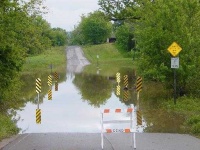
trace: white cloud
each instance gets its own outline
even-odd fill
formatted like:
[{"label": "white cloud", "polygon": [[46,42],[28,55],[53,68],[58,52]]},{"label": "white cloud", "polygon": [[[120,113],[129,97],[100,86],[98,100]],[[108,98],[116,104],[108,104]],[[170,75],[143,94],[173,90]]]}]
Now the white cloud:
[{"label": "white cloud", "polygon": [[58,27],[68,30],[66,31],[70,31],[74,29],[74,25],[77,25],[80,20],[82,14],[87,14],[94,11],[99,9],[98,2],[98,0],[46,0],[44,3],[44,5],[48,7],[49,11],[50,12],[43,17],[50,23],[52,27]]}]

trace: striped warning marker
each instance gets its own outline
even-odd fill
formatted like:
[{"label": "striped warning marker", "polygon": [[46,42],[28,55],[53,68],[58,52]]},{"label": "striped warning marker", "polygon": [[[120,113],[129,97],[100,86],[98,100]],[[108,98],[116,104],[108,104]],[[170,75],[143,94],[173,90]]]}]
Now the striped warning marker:
[{"label": "striped warning marker", "polygon": [[55,85],[55,91],[58,91],[58,82],[56,82]]},{"label": "striped warning marker", "polygon": [[140,110],[137,110],[137,125],[142,125],[142,114]]},{"label": "striped warning marker", "polygon": [[54,78],[57,82],[58,80],[58,73],[56,71],[54,74]]},{"label": "striped warning marker", "polygon": [[123,99],[124,101],[128,101],[129,95],[129,91],[127,90],[124,91]]},{"label": "striped warning marker", "polygon": [[36,122],[37,124],[41,124],[41,109],[36,109]]},{"label": "striped warning marker", "polygon": [[124,75],[124,87],[128,87],[128,75]]},{"label": "striped warning marker", "polygon": [[48,93],[48,100],[52,100],[52,90],[49,90]]},{"label": "striped warning marker", "polygon": [[36,80],[36,93],[40,94],[39,93],[41,92],[41,80],[42,79],[38,78]]},{"label": "striped warning marker", "polygon": [[138,77],[136,83],[136,91],[139,92],[142,90],[142,78],[140,77]]},{"label": "striped warning marker", "polygon": [[48,77],[48,83],[47,81],[48,86],[52,86],[52,76],[50,74]]},{"label": "striped warning marker", "polygon": [[120,72],[116,73],[116,81],[119,85],[120,81],[120,73],[118,73]]},{"label": "striped warning marker", "polygon": [[121,91],[120,86],[121,85],[117,85],[116,88],[116,95],[119,96],[120,94],[120,89]]}]

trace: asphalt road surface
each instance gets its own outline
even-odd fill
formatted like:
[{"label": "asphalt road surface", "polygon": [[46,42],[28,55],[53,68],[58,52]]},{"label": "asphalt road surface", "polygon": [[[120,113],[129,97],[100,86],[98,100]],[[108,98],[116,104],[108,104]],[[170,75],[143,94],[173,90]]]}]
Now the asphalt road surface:
[{"label": "asphalt road surface", "polygon": [[[31,134],[25,133],[27,134],[21,134],[13,137],[9,139],[6,139],[0,142],[0,150],[101,150],[101,137],[100,133],[29,133]],[[172,134],[150,133],[136,133],[136,149],[139,150],[200,150],[200,139],[194,137],[189,135],[181,134]],[[104,150],[129,150],[133,149],[133,145],[131,140],[133,135],[130,133],[111,133],[109,134],[104,134]],[[89,61],[85,58],[81,48],[76,46],[72,46],[67,48],[67,70],[72,73],[76,73],[81,71],[85,65],[89,65]]]},{"label": "asphalt road surface", "polygon": [[[101,150],[101,138],[100,133],[47,133],[45,134],[35,133],[33,134],[23,134],[18,136],[13,141],[0,150]],[[174,134],[147,133],[137,133],[136,136],[136,150],[200,150],[200,139],[198,139],[188,135]],[[131,141],[131,133],[111,133],[104,135],[104,150],[129,150],[133,149]]]},{"label": "asphalt road surface", "polygon": [[84,66],[89,65],[90,63],[85,57],[81,48],[77,46],[69,46],[67,49],[67,72],[70,73],[79,73],[83,70]]}]

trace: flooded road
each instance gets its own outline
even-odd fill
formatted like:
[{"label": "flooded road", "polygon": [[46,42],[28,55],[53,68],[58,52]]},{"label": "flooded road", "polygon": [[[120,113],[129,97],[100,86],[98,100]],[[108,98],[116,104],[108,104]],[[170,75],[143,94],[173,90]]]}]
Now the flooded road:
[{"label": "flooded road", "polygon": [[[137,107],[137,93],[135,89],[136,78],[133,73],[134,71],[129,68],[119,68],[119,71],[110,76],[103,76],[99,73],[95,74],[89,74],[83,71],[86,66],[90,64],[90,63],[85,57],[80,47],[73,46],[67,48],[67,63],[66,70],[57,71],[59,75],[58,82],[53,78],[53,84],[50,88],[47,84],[47,79],[50,73],[45,73],[40,76],[42,81],[42,91],[39,97],[39,105],[37,102],[37,94],[35,91],[35,80],[38,75],[26,75],[21,79],[26,82],[23,91],[25,95],[24,98],[26,102],[23,107],[16,111],[15,120],[17,120],[17,126],[21,129],[20,133],[37,133],[60,132],[101,133],[101,111],[106,108],[111,109],[117,109],[115,108],[125,109],[130,108],[132,104],[134,107],[133,118],[133,122],[134,127],[138,123],[136,117],[140,120],[140,125],[136,127],[137,132],[163,132],[176,133],[180,132],[180,126],[183,121],[183,118],[174,114],[166,113],[161,110],[152,108],[152,105],[146,104],[141,107],[140,115],[138,115],[136,111]],[[129,120],[131,116],[126,113],[114,114],[107,115],[108,119],[123,120]],[[105,124],[104,128],[111,128],[118,129],[130,128],[130,123],[123,123],[115,124],[111,123],[109,124]],[[41,111],[40,125],[36,121],[36,110],[38,106]],[[52,100],[49,100],[49,89],[52,89]],[[141,91],[148,93],[149,89],[144,89]],[[118,73],[120,74],[120,79],[116,78]],[[152,89],[157,86],[151,86]],[[55,75],[52,72],[52,77]]]},{"label": "flooded road", "polygon": [[[137,99],[138,95],[135,89],[136,78],[133,72],[130,68],[121,68],[112,75],[104,76],[98,73],[94,74],[85,72],[84,67],[89,64],[79,47],[71,47],[67,49],[68,56],[67,59],[68,63],[66,68],[62,70],[56,70],[52,73],[38,73],[31,75],[23,75],[21,80],[25,82],[23,89],[22,87],[24,104],[20,104],[21,107],[17,110],[10,110],[14,116],[17,125],[21,130],[19,135],[9,141],[5,141],[5,144],[0,143],[0,148],[3,144],[3,150],[12,150],[33,149],[42,150],[46,149],[59,150],[67,149],[86,150],[102,149],[102,136],[104,140],[104,148],[110,150],[133,149],[134,144],[129,142],[135,133],[122,134],[122,131],[128,132],[130,127],[130,119],[134,129],[137,129],[133,132],[161,132],[163,133],[136,133],[136,144],[138,150],[168,150],[177,149],[186,150],[190,149],[199,150],[199,139],[183,134],[168,134],[170,133],[178,133],[182,122],[182,117],[160,109],[155,102],[150,99],[156,99],[155,90],[159,86],[151,84],[143,88],[140,101],[142,105],[139,105]],[[36,91],[35,80],[39,76],[42,82],[41,86],[42,91],[39,95],[39,104]],[[113,129],[108,131],[121,133],[117,134],[101,134],[101,123],[102,115],[105,122],[104,129]],[[41,109],[41,117],[39,122],[36,122],[36,110]],[[49,74],[53,76],[52,86],[47,85]],[[118,122],[114,123],[109,120],[115,120],[126,121],[123,124]],[[49,99],[49,90],[52,90],[52,99]],[[58,73],[58,80],[56,80],[55,73]],[[136,110],[140,110],[141,115],[138,115]],[[122,109],[126,113],[119,113]],[[131,110],[131,114],[126,112]],[[104,109],[104,115],[101,113]],[[169,132],[164,135],[163,132]],[[148,99],[145,104],[146,97]],[[129,108],[132,107],[133,111]]]},{"label": "flooded road", "polygon": [[53,132],[85,132],[90,133],[100,132],[100,110],[103,108],[126,108],[128,107],[118,100],[118,99],[113,93],[107,102],[99,107],[91,106],[89,101],[83,100],[81,94],[73,84],[74,77],[72,78],[68,78],[68,80],[60,84],[59,85],[59,90],[55,92],[54,90],[52,95],[53,99],[48,101],[47,95],[44,97],[43,102],[40,106],[41,112],[41,124],[36,124],[35,117],[35,110],[37,105],[28,102],[23,110],[24,111],[18,111],[18,115],[21,117],[17,124],[22,129],[22,133],[30,133]]},{"label": "flooded road", "polygon": [[[115,79],[98,75],[93,75],[82,73],[81,72],[87,64],[89,66],[89,61],[85,58],[82,51],[80,47],[67,47],[67,69],[66,77],[64,77],[65,80],[59,83],[58,82],[57,92],[55,88],[55,82],[51,88],[52,90],[52,100],[48,100],[48,92],[41,97],[40,95],[39,109],[41,110],[41,124],[36,124],[37,93],[35,93],[34,101],[30,101],[25,104],[25,107],[17,111],[17,116],[14,118],[18,118],[17,126],[22,129],[20,133],[37,133],[60,132],[78,132],[93,133],[97,133],[101,132],[101,122],[100,124],[101,116],[100,111],[105,108],[113,109],[117,108],[126,109],[133,103],[130,98],[125,101],[123,99],[123,95],[117,95],[116,94],[116,88],[117,84]],[[106,127],[122,128],[126,128],[130,126],[129,124],[106,124]],[[114,118],[125,119],[125,120],[131,118],[125,114],[121,113],[123,114],[117,115],[114,114],[108,117]],[[121,94],[123,93],[123,87],[121,87]]]}]

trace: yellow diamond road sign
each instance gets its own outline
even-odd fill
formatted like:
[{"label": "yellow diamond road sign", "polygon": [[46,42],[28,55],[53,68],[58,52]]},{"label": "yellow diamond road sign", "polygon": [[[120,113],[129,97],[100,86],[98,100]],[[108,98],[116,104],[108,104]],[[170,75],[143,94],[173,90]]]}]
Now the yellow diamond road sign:
[{"label": "yellow diamond road sign", "polygon": [[172,54],[171,55],[175,57],[176,56],[177,56],[182,49],[176,42],[174,42],[168,47],[168,51]]}]

